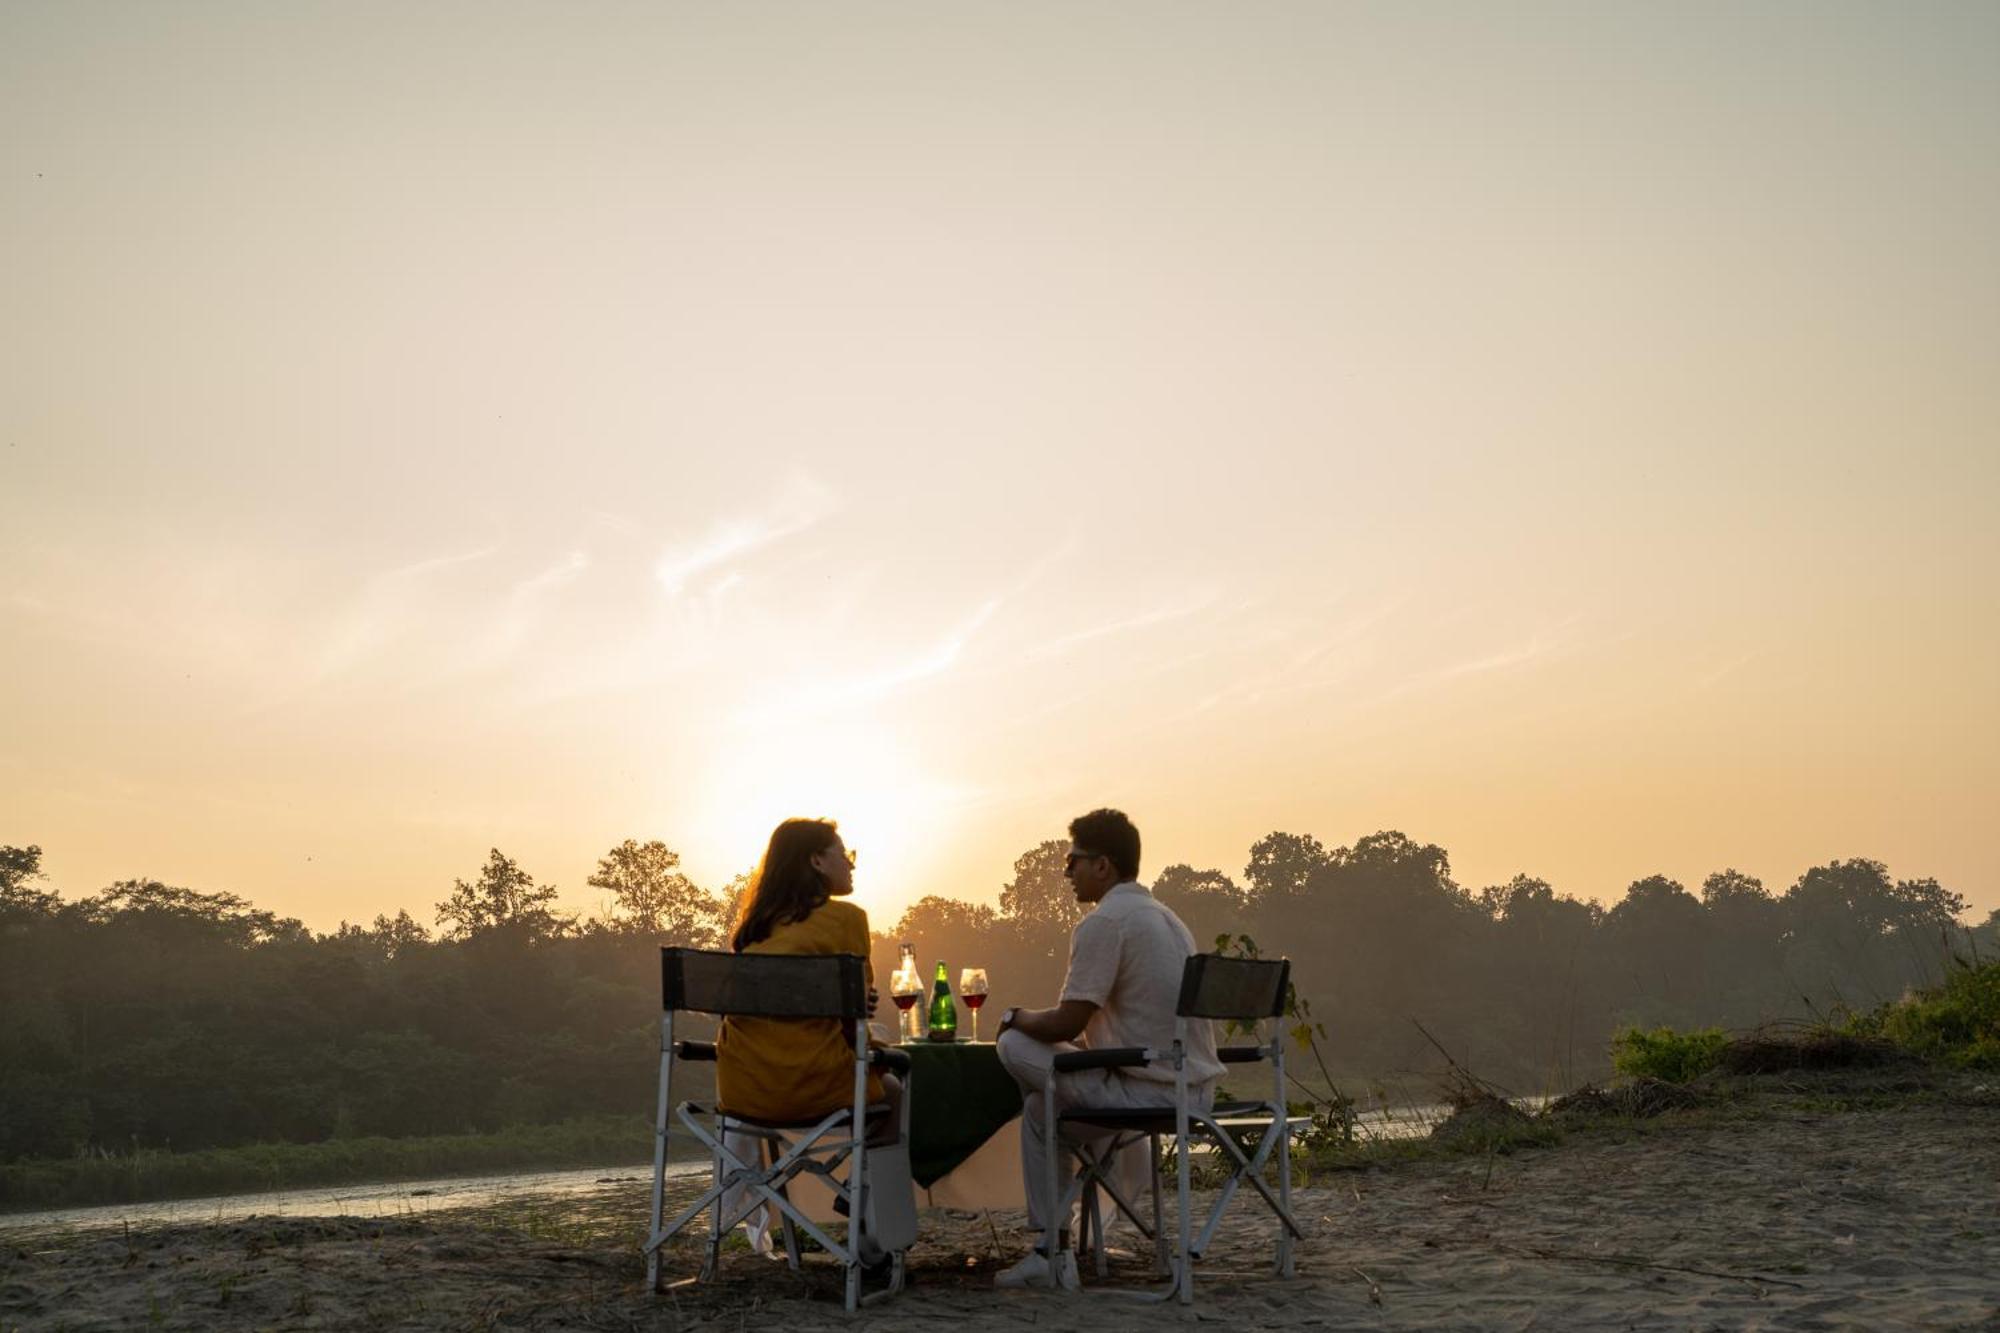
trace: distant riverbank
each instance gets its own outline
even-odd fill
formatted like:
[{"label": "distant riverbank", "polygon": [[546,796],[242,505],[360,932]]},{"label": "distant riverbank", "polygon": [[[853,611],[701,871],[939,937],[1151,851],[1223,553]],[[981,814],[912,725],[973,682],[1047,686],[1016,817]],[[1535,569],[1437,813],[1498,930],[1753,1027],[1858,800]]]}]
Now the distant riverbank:
[{"label": "distant riverbank", "polygon": [[420,1180],[651,1162],[654,1134],[648,1117],[576,1118],[548,1125],[516,1127],[494,1133],[408,1138],[360,1137],[305,1144],[261,1144],[181,1153],[143,1149],[131,1153],[0,1163],[0,1213],[295,1190],[308,1187]]},{"label": "distant riverbank", "polygon": [[[10,1214],[111,1205],[200,1200],[349,1186],[478,1181],[543,1171],[650,1164],[654,1137],[649,1117],[581,1117],[543,1126],[520,1126],[493,1133],[408,1138],[360,1137],[305,1144],[260,1144],[185,1152],[153,1150],[0,1163],[0,1227],[10,1224]],[[1421,1137],[1450,1112],[1442,1103],[1357,1109],[1354,1119],[1356,1139],[1370,1141]],[[700,1149],[676,1128],[671,1149],[680,1162]],[[1537,1110],[1543,1098],[1520,1103]]]}]

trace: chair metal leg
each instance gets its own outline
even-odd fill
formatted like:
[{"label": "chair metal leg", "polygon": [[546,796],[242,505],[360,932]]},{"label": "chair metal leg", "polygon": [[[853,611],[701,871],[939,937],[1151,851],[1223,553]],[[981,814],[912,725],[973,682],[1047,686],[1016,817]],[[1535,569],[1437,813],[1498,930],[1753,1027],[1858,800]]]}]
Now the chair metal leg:
[{"label": "chair metal leg", "polygon": [[1192,1223],[1188,1115],[1184,1097],[1177,1106],[1177,1165],[1178,1223],[1176,1276],[1180,1302],[1184,1306],[1192,1304],[1193,1295],[1192,1256],[1190,1246]]},{"label": "chair metal leg", "polygon": [[1090,1239],[1089,1243],[1095,1254],[1095,1270],[1098,1277],[1108,1276],[1109,1270],[1108,1256],[1097,1176],[1093,1173],[1086,1187],[1085,1198],[1085,1223]]},{"label": "chair metal leg", "polygon": [[1279,1159],[1279,1195],[1278,1244],[1276,1272],[1279,1277],[1288,1278],[1295,1274],[1293,1254],[1290,1145],[1291,1133],[1289,1110],[1285,1097],[1284,1035],[1281,1030],[1273,1039],[1274,1090],[1273,1103],[1276,1114],[1272,1129],[1279,1135],[1277,1147]]},{"label": "chair metal leg", "polygon": [[[654,1155],[648,1227],[648,1238],[658,1234],[663,1219],[665,1174],[668,1160],[668,1134],[673,1045],[673,1012],[667,1009],[662,1016],[658,1088],[656,1106]],[[647,1248],[647,1290],[658,1292],[661,1263],[661,1245],[653,1244]]]},{"label": "chair metal leg", "polygon": [[1064,1150],[1056,1116],[1054,1079],[1051,1075],[1043,1095],[1043,1127],[1046,1166],[1045,1181],[1048,1214],[1045,1218],[1044,1251],[1053,1267],[1059,1255],[1060,1218],[1066,1211],[1068,1192],[1060,1187]]},{"label": "chair metal leg", "polygon": [[1275,1272],[1280,1278],[1289,1278],[1295,1275],[1292,1228],[1287,1222],[1292,1216],[1289,1142],[1290,1134],[1289,1126],[1281,1117],[1276,1131],[1282,1136],[1279,1149],[1280,1165],[1279,1194],[1281,1213],[1277,1220],[1278,1239]]},{"label": "chair metal leg", "polygon": [[1149,1135],[1150,1175],[1150,1188],[1152,1203],[1155,1269],[1157,1276],[1166,1277],[1172,1273],[1172,1263],[1164,1229],[1161,1181],[1161,1151],[1160,1136],[1155,1133]]},{"label": "chair metal leg", "polygon": [[[704,1261],[698,1279],[705,1282],[713,1279],[719,1268],[719,1257],[722,1237],[721,1232],[723,1209],[721,1188],[724,1178],[724,1159],[719,1146],[712,1151],[712,1183],[716,1190],[711,1210],[709,1231]],[[723,1133],[721,1119],[717,1117],[715,1132],[718,1145]]]}]

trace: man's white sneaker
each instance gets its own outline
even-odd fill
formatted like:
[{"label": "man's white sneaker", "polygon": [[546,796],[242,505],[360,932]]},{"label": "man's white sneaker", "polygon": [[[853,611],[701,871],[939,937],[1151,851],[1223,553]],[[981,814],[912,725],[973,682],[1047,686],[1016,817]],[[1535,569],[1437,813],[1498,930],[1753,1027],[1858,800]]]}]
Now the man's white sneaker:
[{"label": "man's white sneaker", "polygon": [[1032,1251],[1019,1262],[995,1275],[994,1284],[997,1288],[1051,1287],[1073,1292],[1081,1289],[1074,1252],[1061,1250],[1052,1266],[1048,1257],[1038,1251]]}]

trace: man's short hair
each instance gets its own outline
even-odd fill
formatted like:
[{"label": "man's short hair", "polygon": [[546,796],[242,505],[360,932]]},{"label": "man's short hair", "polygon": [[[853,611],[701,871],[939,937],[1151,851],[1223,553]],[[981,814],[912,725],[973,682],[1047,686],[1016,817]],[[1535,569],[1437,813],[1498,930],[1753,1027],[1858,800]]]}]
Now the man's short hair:
[{"label": "man's short hair", "polygon": [[1139,831],[1121,810],[1101,808],[1074,819],[1069,826],[1070,838],[1079,850],[1107,856],[1124,880],[1136,880],[1140,865],[1141,841]]}]

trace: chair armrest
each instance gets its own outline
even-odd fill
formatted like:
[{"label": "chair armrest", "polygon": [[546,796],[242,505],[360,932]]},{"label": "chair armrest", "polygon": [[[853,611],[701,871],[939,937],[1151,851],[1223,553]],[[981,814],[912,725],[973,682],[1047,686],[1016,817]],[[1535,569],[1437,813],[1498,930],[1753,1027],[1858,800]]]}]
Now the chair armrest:
[{"label": "chair armrest", "polygon": [[1218,1059],[1225,1064],[1258,1062],[1266,1058],[1266,1048],[1259,1046],[1233,1046],[1219,1048],[1217,1052]]},{"label": "chair armrest", "polygon": [[1098,1068],[1127,1067],[1149,1063],[1150,1052],[1144,1048],[1123,1048],[1089,1049],[1055,1054],[1051,1065],[1057,1073]]},{"label": "chair armrest", "polygon": [[675,1043],[675,1057],[683,1060],[700,1061],[715,1061],[717,1057],[715,1043],[689,1040],[682,1040]]},{"label": "chair armrest", "polygon": [[891,1047],[878,1047],[870,1047],[869,1056],[870,1064],[901,1074],[909,1072],[912,1065],[912,1058],[908,1052]]}]

